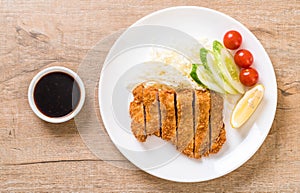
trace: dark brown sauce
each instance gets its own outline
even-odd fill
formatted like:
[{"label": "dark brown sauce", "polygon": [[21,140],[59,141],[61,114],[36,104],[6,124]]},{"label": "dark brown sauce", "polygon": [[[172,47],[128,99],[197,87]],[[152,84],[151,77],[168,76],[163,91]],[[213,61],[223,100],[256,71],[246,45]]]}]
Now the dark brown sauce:
[{"label": "dark brown sauce", "polygon": [[36,105],[41,112],[45,115],[49,117],[60,117],[65,116],[72,112],[77,106],[79,102],[80,96],[80,90],[78,84],[74,79],[74,78],[67,74],[62,72],[54,72],[47,74],[40,79],[36,85],[34,91],[34,100]]}]

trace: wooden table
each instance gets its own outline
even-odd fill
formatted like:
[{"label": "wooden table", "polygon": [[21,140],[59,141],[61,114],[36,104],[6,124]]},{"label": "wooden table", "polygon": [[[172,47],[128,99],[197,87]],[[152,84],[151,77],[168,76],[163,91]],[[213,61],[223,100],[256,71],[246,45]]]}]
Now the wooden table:
[{"label": "wooden table", "polygon": [[[7,0],[0,2],[0,143],[0,192],[59,192],[63,191],[84,192],[209,192],[300,192],[300,147],[299,143],[300,91],[300,51],[300,4],[298,0],[240,1],[212,1],[170,0],[164,1],[156,0],[150,1],[136,0],[82,1],[78,2],[68,1],[13,1]],[[267,138],[261,147],[251,159],[235,171],[223,177],[206,182],[198,183],[177,183],[159,179],[139,170],[127,170],[115,167],[105,161],[98,159],[85,145],[78,133],[74,121],[58,125],[48,124],[38,119],[30,109],[27,99],[27,88],[34,75],[43,68],[55,65],[67,66],[75,71],[87,53],[100,39],[119,30],[127,27],[140,18],[156,10],[177,5],[192,5],[208,7],[225,13],[237,19],[251,30],[261,42],[271,58],[277,78],[278,88],[278,105],[275,120]]]}]

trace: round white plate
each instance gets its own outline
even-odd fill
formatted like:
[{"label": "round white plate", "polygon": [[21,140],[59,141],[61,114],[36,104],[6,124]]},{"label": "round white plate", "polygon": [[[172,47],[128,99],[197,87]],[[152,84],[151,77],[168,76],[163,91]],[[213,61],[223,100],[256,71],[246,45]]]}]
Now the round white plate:
[{"label": "round white plate", "polygon": [[[125,157],[138,167],[150,174],[164,179],[181,182],[198,182],[213,179],[224,175],[236,169],[246,162],[258,149],[265,139],[271,127],[275,114],[277,102],[277,85],[274,70],[268,55],[261,44],[251,32],[239,22],[228,16],[219,12],[210,9],[199,7],[175,7],[162,10],[155,12],[141,19],[131,26],[127,32],[121,35],[111,49],[107,57],[100,77],[99,88],[99,100],[100,110],[105,127],[112,141]],[[149,44],[149,35],[145,36],[149,31],[138,31],[138,35],[133,36],[129,39],[133,41],[128,42],[128,34],[132,28],[146,25],[150,25],[150,31],[154,25],[169,27],[188,35],[196,40],[201,40],[204,36],[210,40],[217,40],[221,41],[226,31],[233,29],[237,30],[242,34],[243,38],[242,48],[246,48],[251,51],[254,57],[254,62],[253,66],[257,69],[260,75],[259,82],[265,86],[265,94],[261,103],[255,112],[245,125],[238,129],[232,129],[229,123],[231,111],[234,105],[229,97],[225,99],[224,106],[224,120],[227,140],[220,152],[216,154],[200,160],[191,159],[178,153],[172,145],[155,137],[149,137],[145,143],[138,142],[131,133],[130,128],[130,119],[128,111],[129,102],[132,98],[129,87],[148,76],[154,76],[158,69],[166,67],[161,61],[155,61],[151,55],[151,49],[157,46]],[[175,43],[169,47],[162,43],[164,38],[169,39],[163,32],[161,38],[158,42],[163,46],[156,49],[168,51],[181,42],[175,38]],[[183,57],[192,58],[185,51],[181,52],[178,53]],[[159,67],[154,69],[149,69],[147,65],[149,62]],[[172,81],[173,79],[171,75],[167,81]],[[177,72],[172,67],[171,71]]]}]

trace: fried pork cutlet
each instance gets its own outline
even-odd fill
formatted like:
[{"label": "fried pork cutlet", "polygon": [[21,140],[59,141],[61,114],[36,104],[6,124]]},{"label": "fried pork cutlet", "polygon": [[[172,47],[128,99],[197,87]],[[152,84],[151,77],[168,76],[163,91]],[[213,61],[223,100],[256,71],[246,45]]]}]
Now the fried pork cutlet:
[{"label": "fried pork cutlet", "polygon": [[141,83],[141,85],[137,86],[133,91],[134,100],[130,103],[130,113],[129,111],[132,120],[131,123],[131,128],[134,135],[137,139],[138,141],[143,142],[146,140],[147,136],[145,130],[145,123],[144,112],[143,97],[143,93],[144,87]]},{"label": "fried pork cutlet", "polygon": [[[210,152],[212,152],[216,151],[216,147],[219,144],[223,145],[223,143],[219,143],[223,141],[225,142],[223,138],[224,138],[225,134],[223,119],[223,112],[222,114],[223,108],[223,99],[220,95],[213,91],[211,91],[211,101],[210,120]],[[220,139],[222,138],[223,140]]]},{"label": "fried pork cutlet", "polygon": [[226,133],[223,121],[223,98],[215,92],[207,90],[201,90],[183,89],[176,92],[174,89],[166,85],[160,84],[144,84],[144,83],[137,86],[133,91],[134,100],[130,104],[130,115],[132,119],[131,125],[132,131],[137,140],[141,142],[145,141],[148,135],[155,135],[176,145],[177,150],[190,157],[198,159],[211,153],[217,153],[222,147],[226,140]]},{"label": "fried pork cutlet", "polygon": [[149,86],[145,88],[144,87],[143,98],[143,103],[145,108],[146,126],[146,135],[150,135],[154,134],[159,137],[160,137],[160,113],[158,97],[158,90],[156,86]]},{"label": "fried pork cutlet", "polygon": [[176,114],[174,102],[175,98],[175,91],[172,89],[167,89],[165,90],[160,90],[159,93],[160,108],[161,116],[161,138],[168,141],[170,140],[174,143],[176,143]]},{"label": "fried pork cutlet", "polygon": [[195,106],[194,104],[195,112],[195,144],[194,157],[198,159],[199,158],[203,156],[207,156],[209,151],[209,142],[210,138],[209,133],[209,123],[210,103],[210,92],[207,90],[204,91],[200,90],[196,90],[195,93]]},{"label": "fried pork cutlet", "polygon": [[177,118],[178,116],[177,125],[177,149],[181,152],[190,157],[194,157],[194,132],[193,107],[194,90],[189,90],[185,89],[187,90],[182,90],[177,92]]}]

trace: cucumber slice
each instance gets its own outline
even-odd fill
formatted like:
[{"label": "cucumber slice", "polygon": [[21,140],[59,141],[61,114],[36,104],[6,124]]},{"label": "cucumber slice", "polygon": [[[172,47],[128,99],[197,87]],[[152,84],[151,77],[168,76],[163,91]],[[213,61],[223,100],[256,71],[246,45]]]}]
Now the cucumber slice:
[{"label": "cucumber slice", "polygon": [[197,72],[198,64],[192,64],[192,71],[190,73],[191,78],[199,85],[205,88],[207,87],[201,82],[201,81],[198,77]]},{"label": "cucumber slice", "polygon": [[217,92],[221,93],[225,93],[225,91],[216,84],[214,78],[213,80],[211,72],[207,70],[203,64],[193,64],[191,73],[190,74],[190,75],[194,81],[198,83],[201,86],[205,88],[208,88]]},{"label": "cucumber slice", "polygon": [[203,64],[200,64],[197,69],[197,74],[199,78],[207,87],[208,88],[217,92],[225,94],[227,92],[221,88],[216,82],[215,79],[212,78],[213,76],[205,67]]}]

